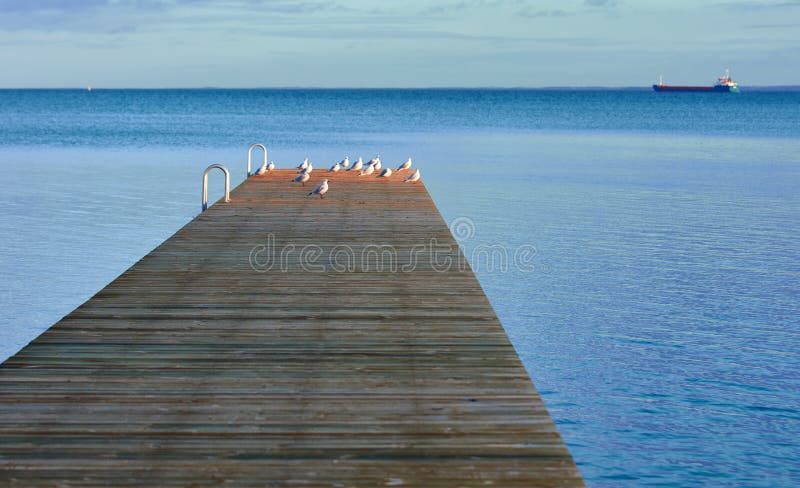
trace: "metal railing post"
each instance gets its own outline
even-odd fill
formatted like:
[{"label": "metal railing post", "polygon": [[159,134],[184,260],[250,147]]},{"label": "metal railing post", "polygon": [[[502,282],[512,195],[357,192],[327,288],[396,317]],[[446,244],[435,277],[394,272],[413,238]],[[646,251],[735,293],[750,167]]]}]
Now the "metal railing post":
[{"label": "metal railing post", "polygon": [[208,207],[208,176],[210,171],[216,168],[222,170],[225,176],[225,193],[224,202],[226,203],[230,202],[230,174],[227,168],[220,164],[212,164],[206,168],[203,175],[202,194],[202,212],[206,211]]},{"label": "metal railing post", "polygon": [[260,147],[263,151],[264,159],[264,164],[267,164],[268,157],[267,154],[267,149],[264,145],[259,143],[256,143],[251,145],[248,151],[247,169],[247,173],[246,177],[251,177],[251,164],[252,152],[256,147]]}]

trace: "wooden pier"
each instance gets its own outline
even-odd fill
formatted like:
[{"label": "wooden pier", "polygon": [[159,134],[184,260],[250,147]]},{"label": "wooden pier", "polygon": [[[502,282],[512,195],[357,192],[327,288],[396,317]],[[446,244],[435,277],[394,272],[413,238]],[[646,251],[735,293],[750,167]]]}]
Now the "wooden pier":
[{"label": "wooden pier", "polygon": [[[0,487],[63,486],[409,486],[426,488],[476,486],[584,486],[579,472],[472,271],[467,268],[453,238],[423,184],[402,183],[406,171],[387,179],[315,170],[305,189],[290,181],[294,171],[282,170],[248,179],[231,193],[231,203],[217,202],[90,299],[0,366]],[[323,178],[330,178],[330,191],[324,200],[305,196]]]}]

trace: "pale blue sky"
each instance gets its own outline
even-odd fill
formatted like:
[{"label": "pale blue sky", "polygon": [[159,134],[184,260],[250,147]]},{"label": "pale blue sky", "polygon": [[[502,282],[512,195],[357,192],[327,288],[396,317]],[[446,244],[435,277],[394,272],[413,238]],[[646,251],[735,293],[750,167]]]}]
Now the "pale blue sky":
[{"label": "pale blue sky", "polygon": [[709,83],[728,66],[741,85],[800,84],[800,0],[698,2],[683,0],[657,1],[611,0],[467,0],[380,2],[357,0],[0,0],[0,87],[73,87],[91,83],[97,87],[256,87],[285,86],[376,87],[649,85],[663,72],[667,83]]}]

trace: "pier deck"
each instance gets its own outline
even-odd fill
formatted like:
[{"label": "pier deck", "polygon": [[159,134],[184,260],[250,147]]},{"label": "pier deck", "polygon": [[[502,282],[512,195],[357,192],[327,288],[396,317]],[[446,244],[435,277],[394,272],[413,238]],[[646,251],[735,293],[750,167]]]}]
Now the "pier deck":
[{"label": "pier deck", "polygon": [[[583,486],[579,472],[472,271],[460,268],[461,253],[423,184],[402,184],[406,171],[387,179],[315,171],[305,190],[290,181],[294,171],[280,170],[267,176],[251,177],[231,193],[232,202],[213,205],[90,299],[0,366],[0,486],[418,486]],[[332,187],[324,200],[305,195],[325,176]]]}]

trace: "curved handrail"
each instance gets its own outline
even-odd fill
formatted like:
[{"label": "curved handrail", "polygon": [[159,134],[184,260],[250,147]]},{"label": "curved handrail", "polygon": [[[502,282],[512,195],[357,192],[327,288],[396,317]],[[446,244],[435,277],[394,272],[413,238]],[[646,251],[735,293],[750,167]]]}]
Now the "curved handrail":
[{"label": "curved handrail", "polygon": [[202,208],[201,213],[208,209],[208,178],[209,172],[213,169],[220,169],[225,174],[225,196],[224,202],[226,203],[230,202],[230,174],[227,168],[220,164],[212,164],[206,168],[203,175],[202,194]]},{"label": "curved handrail", "polygon": [[246,178],[251,176],[251,164],[252,152],[256,147],[260,147],[263,151],[264,157],[264,164],[267,164],[268,157],[267,154],[267,149],[264,145],[259,143],[256,143],[251,145],[248,151],[247,172]]}]

